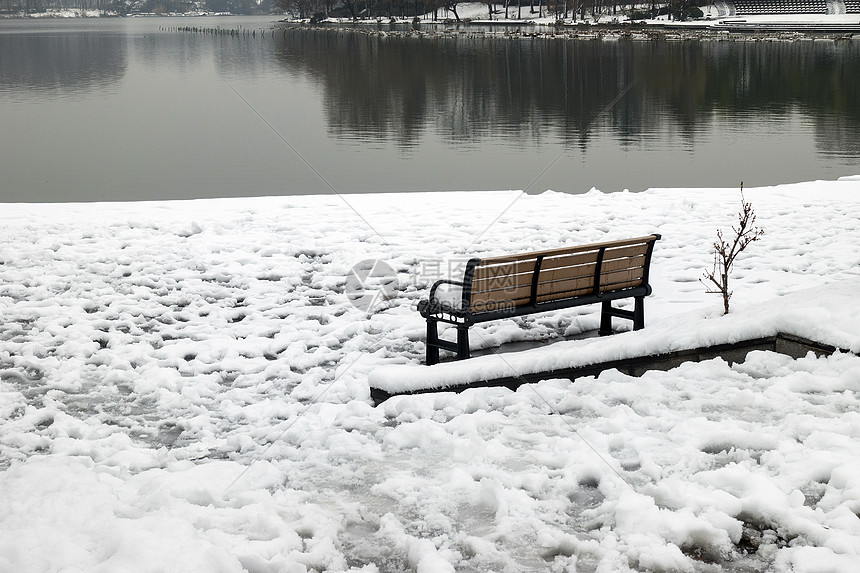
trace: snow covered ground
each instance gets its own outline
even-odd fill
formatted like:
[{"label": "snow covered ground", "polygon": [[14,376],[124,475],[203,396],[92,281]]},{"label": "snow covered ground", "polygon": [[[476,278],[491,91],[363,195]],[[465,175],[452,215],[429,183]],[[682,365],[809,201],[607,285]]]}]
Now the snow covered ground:
[{"label": "snow covered ground", "polygon": [[[547,381],[512,392],[501,388],[395,398],[374,409],[369,400],[368,378],[394,366],[418,372],[423,355],[424,325],[414,308],[429,283],[476,255],[539,249],[659,232],[644,330],[605,340],[618,349],[626,339],[654,352],[678,342],[674,328],[694,341],[786,326],[856,352],[860,344],[860,242],[860,177],[746,190],[766,235],[737,260],[732,315],[722,317],[720,297],[706,294],[698,279],[709,266],[716,228],[729,229],[741,205],[738,189],[656,189],[641,193],[524,195],[518,192],[291,197],[158,203],[2,205],[0,239],[0,572],[67,571],[419,571],[857,571],[860,567],[860,357],[847,353],[798,359],[756,351],[741,365],[714,360],[632,378],[612,370],[594,378]],[[586,334],[597,328],[597,308],[581,308],[475,327],[475,347]],[[353,266],[365,260],[384,260],[398,275],[367,313],[348,297]],[[602,347],[603,340],[585,339],[548,346],[559,358]],[[507,355],[511,364],[527,364],[547,348]]]},{"label": "snow covered ground", "polygon": [[89,9],[83,10],[78,8],[60,9],[59,10],[49,9],[44,12],[32,12],[26,13],[26,17],[31,18],[95,18],[103,16],[117,16],[117,12],[111,11],[104,13],[100,10]]}]

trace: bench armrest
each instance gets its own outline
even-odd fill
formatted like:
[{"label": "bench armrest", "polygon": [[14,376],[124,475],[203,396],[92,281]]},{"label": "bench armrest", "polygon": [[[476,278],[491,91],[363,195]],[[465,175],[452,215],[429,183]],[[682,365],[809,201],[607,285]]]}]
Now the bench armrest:
[{"label": "bench armrest", "polygon": [[[436,314],[440,312],[453,313],[459,314],[464,308],[463,298],[464,282],[445,279],[441,279],[436,281],[431,287],[428,299],[419,302],[418,309],[421,314],[426,317],[431,314]],[[453,290],[448,296],[438,296],[437,290],[444,285],[451,285],[460,289]]]},{"label": "bench armrest", "polygon": [[435,282],[432,286],[429,295],[429,299],[431,303],[436,301],[436,292],[440,285],[447,284],[463,287],[465,282],[461,281],[455,281],[447,279],[440,279]]}]

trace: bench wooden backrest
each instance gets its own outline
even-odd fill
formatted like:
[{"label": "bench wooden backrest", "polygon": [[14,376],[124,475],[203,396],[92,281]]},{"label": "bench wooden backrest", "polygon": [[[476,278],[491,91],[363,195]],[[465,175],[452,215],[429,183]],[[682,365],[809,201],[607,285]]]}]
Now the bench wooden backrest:
[{"label": "bench wooden backrest", "polygon": [[654,243],[661,235],[654,234],[644,237],[499,257],[470,260],[466,270],[464,296],[464,301],[472,313],[490,312],[506,305],[519,306],[561,300],[584,295],[610,292],[647,285],[650,258]]}]

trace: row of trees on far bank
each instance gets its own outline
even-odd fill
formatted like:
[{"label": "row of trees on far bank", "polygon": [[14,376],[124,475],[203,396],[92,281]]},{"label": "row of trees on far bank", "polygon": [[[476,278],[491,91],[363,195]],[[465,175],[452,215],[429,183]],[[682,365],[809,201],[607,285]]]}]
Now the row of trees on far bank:
[{"label": "row of trees on far bank", "polygon": [[271,13],[274,8],[272,0],[191,0],[0,0],[0,13],[11,14],[37,14],[49,11],[60,11],[73,10],[85,13],[94,11],[104,14],[122,15],[140,13],[162,14],[171,13],[205,12],[218,13],[226,12],[237,14]]},{"label": "row of trees on far bank", "polygon": [[[487,10],[482,18],[493,20],[553,17],[559,20],[584,20],[588,18],[596,22],[622,14],[635,18],[653,17],[662,14],[671,14],[677,19],[700,17],[703,13],[696,5],[703,5],[709,0],[644,0],[544,0],[486,0]],[[458,10],[459,0],[274,0],[276,6],[295,18],[304,19],[321,19],[327,17],[345,17],[355,19],[432,17],[433,20],[446,19],[461,20]]]},{"label": "row of trees on far bank", "polygon": [[[458,10],[459,0],[0,0],[0,14],[36,14],[50,11],[76,10],[84,13],[95,11],[105,14],[176,13],[199,12],[245,14],[263,14],[282,12],[299,19],[322,19],[329,16],[357,19],[430,17],[434,20],[461,20]],[[636,0],[487,0],[485,19],[517,19],[543,17],[577,21],[588,18],[594,21],[606,21],[620,14],[641,18],[671,13],[677,18],[694,17],[702,14],[694,5],[698,0],[663,0],[647,0],[643,3]]]}]

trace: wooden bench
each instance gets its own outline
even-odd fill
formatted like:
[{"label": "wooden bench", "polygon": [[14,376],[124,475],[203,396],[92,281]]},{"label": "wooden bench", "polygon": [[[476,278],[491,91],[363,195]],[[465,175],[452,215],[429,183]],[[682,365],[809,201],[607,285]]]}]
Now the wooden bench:
[{"label": "wooden bench", "polygon": [[[470,357],[468,330],[471,324],[602,302],[599,334],[611,334],[613,316],[632,320],[634,331],[644,327],[644,299],[652,290],[648,280],[650,263],[654,245],[661,235],[655,234],[643,237],[492,258],[472,258],[467,263],[462,281],[439,280],[432,285],[428,299],[419,302],[418,309],[427,322],[426,364],[438,364],[440,349],[455,352],[458,360]],[[439,339],[438,322],[456,324],[457,342]],[[634,311],[614,308],[610,301],[634,297]]]}]

